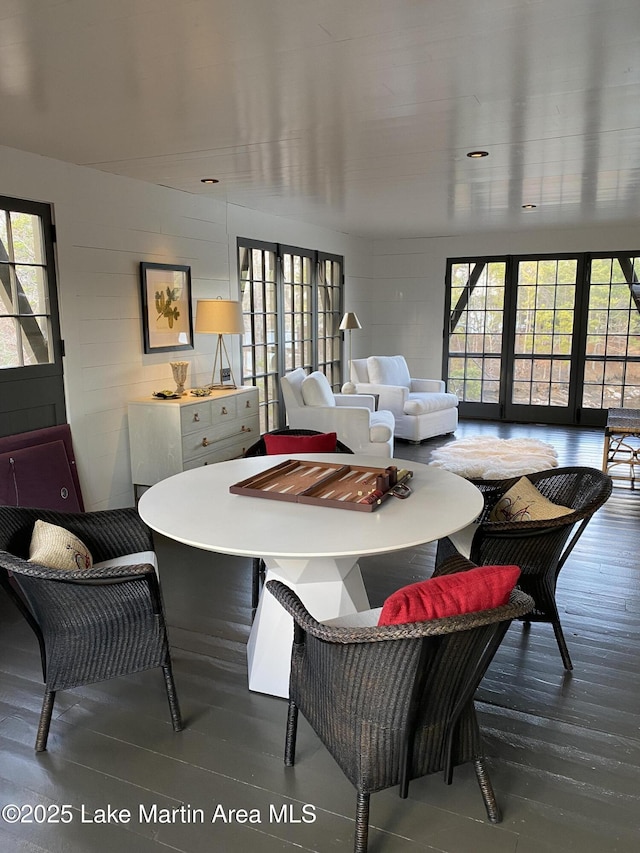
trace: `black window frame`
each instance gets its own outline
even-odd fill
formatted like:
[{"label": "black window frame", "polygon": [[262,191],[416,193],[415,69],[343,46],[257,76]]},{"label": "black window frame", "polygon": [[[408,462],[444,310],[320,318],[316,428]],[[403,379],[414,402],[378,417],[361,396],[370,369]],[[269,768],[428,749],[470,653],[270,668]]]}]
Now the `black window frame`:
[{"label": "black window frame", "polygon": [[[329,380],[334,391],[339,389],[343,381],[344,363],[344,335],[338,328],[343,313],[344,297],[344,256],[318,250],[242,237],[238,237],[236,255],[239,292],[245,318],[245,329],[250,329],[250,338],[245,331],[242,340],[242,384],[257,386],[260,391],[261,432],[284,427],[286,416],[279,380],[286,372],[299,366],[309,372],[320,369],[327,374],[327,365],[331,367]],[[291,338],[290,330],[295,326],[295,315],[287,326],[285,314],[298,315],[294,305],[291,311],[285,311],[285,290],[291,283],[285,281],[283,264],[285,255],[307,258],[310,263],[310,310],[311,320],[310,346],[305,347],[303,339],[295,335]],[[266,364],[269,346],[267,342],[256,342],[256,316],[273,313],[266,311],[266,296],[267,278],[263,262],[262,277],[250,278],[253,262],[245,255],[245,260],[249,265],[246,272],[243,268],[243,252],[250,253],[253,249],[273,253],[276,319],[272,327],[278,338],[272,343],[275,371]],[[320,265],[328,263],[340,266],[339,284],[331,285],[339,290],[337,302],[330,312],[323,312],[325,321],[329,314],[336,331],[330,337],[337,342],[338,356],[329,360],[319,358],[319,328],[318,287],[323,286],[324,278],[320,271]],[[256,346],[264,346],[264,370],[255,370],[260,360],[256,355]],[[245,281],[251,284],[250,294],[244,295]],[[263,290],[258,299],[256,289],[258,282]],[[245,364],[253,365],[250,373],[245,370]],[[289,292],[296,292],[296,282]],[[265,318],[262,328],[266,331],[267,323]],[[256,301],[262,310],[256,311]],[[328,335],[323,335],[321,340],[325,341]]]}]

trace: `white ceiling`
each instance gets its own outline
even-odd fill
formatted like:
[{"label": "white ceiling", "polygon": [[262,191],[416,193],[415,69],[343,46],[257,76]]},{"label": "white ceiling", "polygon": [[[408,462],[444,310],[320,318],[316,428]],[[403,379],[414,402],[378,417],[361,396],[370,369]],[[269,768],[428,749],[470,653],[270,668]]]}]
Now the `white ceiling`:
[{"label": "white ceiling", "polygon": [[[0,142],[9,146],[355,234],[367,236],[431,236],[520,227],[556,227],[640,219],[640,0],[203,0],[0,0]],[[465,157],[472,148],[491,152],[483,161]],[[216,186],[203,186],[202,177],[219,178]],[[536,210],[522,210],[524,203],[538,204]]]}]

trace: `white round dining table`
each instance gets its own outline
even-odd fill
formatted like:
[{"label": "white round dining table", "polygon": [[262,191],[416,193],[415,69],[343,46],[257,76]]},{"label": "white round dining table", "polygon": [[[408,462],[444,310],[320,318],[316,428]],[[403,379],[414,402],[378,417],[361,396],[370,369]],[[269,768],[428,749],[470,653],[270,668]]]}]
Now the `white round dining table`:
[{"label": "white round dining table", "polygon": [[[189,470],[160,481],[141,495],[138,508],[141,517],[153,530],[182,543],[212,552],[264,558],[268,579],[279,579],[295,591],[313,616],[320,621],[370,608],[357,560],[362,556],[395,552],[442,538],[470,524],[482,512],[483,496],[472,483],[447,471],[412,461],[367,456],[323,453],[241,458]],[[229,487],[289,459],[365,466],[382,469],[391,464],[412,471],[411,495],[404,500],[392,497],[370,512],[283,501],[230,493]],[[248,643],[249,689],[287,698],[293,629],[291,617],[267,591],[262,592]]]}]

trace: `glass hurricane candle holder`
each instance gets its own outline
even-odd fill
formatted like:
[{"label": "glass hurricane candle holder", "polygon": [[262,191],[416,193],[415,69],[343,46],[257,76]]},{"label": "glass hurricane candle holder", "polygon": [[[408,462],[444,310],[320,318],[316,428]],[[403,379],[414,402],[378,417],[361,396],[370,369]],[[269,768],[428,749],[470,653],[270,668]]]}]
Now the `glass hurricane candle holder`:
[{"label": "glass hurricane candle holder", "polygon": [[184,361],[170,363],[174,380],[176,384],[175,393],[181,396],[185,394],[185,385],[189,363],[189,362]]}]

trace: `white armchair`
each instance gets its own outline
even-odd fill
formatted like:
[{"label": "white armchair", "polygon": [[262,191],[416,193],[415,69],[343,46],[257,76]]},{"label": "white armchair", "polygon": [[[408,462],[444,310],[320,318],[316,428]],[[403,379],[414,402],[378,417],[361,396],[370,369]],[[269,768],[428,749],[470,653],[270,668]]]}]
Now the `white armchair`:
[{"label": "white armchair", "polygon": [[379,408],[391,411],[395,419],[395,436],[416,443],[431,437],[455,432],[458,422],[458,397],[454,394],[446,393],[444,381],[429,379],[418,379],[410,377],[408,366],[403,356],[372,356],[365,359],[354,359],[351,363],[351,380],[355,385],[357,394],[379,394]]},{"label": "white armchair", "polygon": [[310,429],[337,433],[337,437],[353,451],[390,458],[393,453],[394,418],[390,411],[375,411],[374,397],[367,395],[334,395],[327,379],[323,373],[316,371],[307,376],[303,368],[298,368],[281,378],[281,385],[289,426],[293,428]]}]

